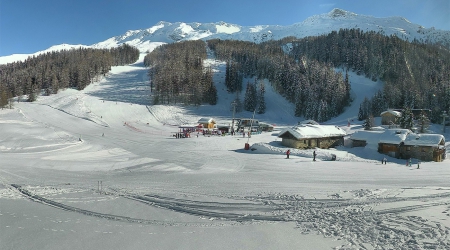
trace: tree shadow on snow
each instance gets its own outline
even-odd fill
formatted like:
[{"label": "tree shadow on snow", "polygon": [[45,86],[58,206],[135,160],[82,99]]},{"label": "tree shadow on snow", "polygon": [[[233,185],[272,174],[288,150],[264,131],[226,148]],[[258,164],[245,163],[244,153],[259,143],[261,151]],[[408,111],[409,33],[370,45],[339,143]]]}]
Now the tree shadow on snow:
[{"label": "tree shadow on snow", "polygon": [[151,105],[150,92],[150,86],[147,74],[148,73],[148,69],[138,64],[130,66],[136,68],[133,70],[109,75],[106,80],[100,83],[101,87],[86,94],[94,96],[106,101],[120,102],[143,105]]}]

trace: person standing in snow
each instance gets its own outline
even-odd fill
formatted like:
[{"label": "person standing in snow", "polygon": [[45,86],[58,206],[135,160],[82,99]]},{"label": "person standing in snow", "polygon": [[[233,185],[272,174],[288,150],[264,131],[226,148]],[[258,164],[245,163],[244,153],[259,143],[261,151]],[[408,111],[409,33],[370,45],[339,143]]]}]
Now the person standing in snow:
[{"label": "person standing in snow", "polygon": [[289,148],[286,152],[287,159],[289,159],[290,151],[290,150]]},{"label": "person standing in snow", "polygon": [[386,166],[387,160],[385,156],[383,159],[382,165],[384,163]]},{"label": "person standing in snow", "polygon": [[409,165],[411,168],[412,164],[412,160],[413,159],[409,158]]},{"label": "person standing in snow", "polygon": [[315,149],[313,152],[313,161],[316,161],[316,154],[317,156]]},{"label": "person standing in snow", "polygon": [[421,164],[420,160],[418,160],[417,165],[417,169],[421,168],[420,167],[420,162]]}]

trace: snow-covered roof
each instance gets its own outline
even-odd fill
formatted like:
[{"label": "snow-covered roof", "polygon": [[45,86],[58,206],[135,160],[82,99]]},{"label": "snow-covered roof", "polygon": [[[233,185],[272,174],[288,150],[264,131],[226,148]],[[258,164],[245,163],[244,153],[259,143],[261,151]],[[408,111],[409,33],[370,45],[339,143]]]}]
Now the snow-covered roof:
[{"label": "snow-covered roof", "polygon": [[279,133],[278,137],[280,137],[284,134],[289,132],[291,134],[297,139],[312,138],[322,138],[326,137],[345,136],[346,132],[340,128],[336,126],[332,125],[315,125],[308,124],[304,125],[300,125],[293,127],[284,129]]},{"label": "snow-covered roof", "polygon": [[215,120],[212,118],[207,117],[203,117],[199,119],[198,122],[199,123],[203,124],[210,123],[215,123]]},{"label": "snow-covered roof", "polygon": [[408,135],[407,135],[405,140],[404,141],[404,145],[411,146],[425,146],[438,147],[436,146],[441,145],[445,144],[445,139],[443,135],[437,134],[416,134],[412,133]]},{"label": "snow-covered roof", "polygon": [[392,144],[400,144],[406,137],[411,131],[407,129],[385,129],[387,130],[369,131],[358,131],[352,134],[350,137],[351,140],[360,140],[365,141],[369,144],[387,143]]},{"label": "snow-covered roof", "polygon": [[393,110],[388,110],[383,112],[382,111],[381,115],[387,114],[391,114],[397,117],[401,117],[401,112]]},{"label": "snow-covered roof", "polygon": [[319,123],[313,120],[306,120],[299,122],[299,125],[311,124],[312,125],[319,125]]},{"label": "snow-covered roof", "polygon": [[387,143],[390,144],[400,144],[402,141],[405,145],[412,146],[436,146],[441,143],[445,143],[445,139],[443,135],[437,134],[416,134],[407,129],[388,129],[380,131],[358,131],[352,134],[350,137],[351,140],[360,140],[365,141],[369,144]]}]

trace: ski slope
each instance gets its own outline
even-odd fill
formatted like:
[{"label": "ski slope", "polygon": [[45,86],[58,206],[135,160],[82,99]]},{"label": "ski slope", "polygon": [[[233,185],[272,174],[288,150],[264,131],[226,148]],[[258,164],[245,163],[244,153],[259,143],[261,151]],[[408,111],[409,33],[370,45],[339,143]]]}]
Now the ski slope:
[{"label": "ski slope", "polygon": [[[312,162],[312,150],[291,150],[291,159],[285,159],[286,148],[282,146],[276,132],[287,126],[295,125],[301,119],[293,116],[293,106],[270,90],[270,84],[266,82],[267,112],[254,118],[275,125],[275,131],[244,138],[240,135],[219,137],[198,136],[178,140],[171,135],[183,124],[193,124],[202,117],[213,117],[221,124],[230,124],[232,114],[229,106],[235,95],[227,93],[223,84],[225,65],[211,58],[206,61],[215,71],[214,81],[218,90],[219,102],[214,106],[205,105],[197,107],[152,105],[146,69],[141,59],[133,65],[115,67],[102,81],[89,85],[84,91],[66,90],[52,96],[40,96],[35,103],[19,102],[12,110],[6,109],[0,111],[0,249],[371,249],[424,248],[445,249],[449,247],[450,161],[421,163],[420,169],[405,166],[404,161],[388,157],[388,164],[380,165],[382,156],[368,148],[317,149],[317,162]],[[345,128],[350,133],[361,129],[361,124],[355,121],[347,128],[347,120],[355,118],[361,99],[383,86],[351,73],[350,78],[355,102],[341,115],[327,122]],[[235,117],[251,118],[251,112],[242,112]],[[338,155],[337,161],[329,161],[331,153]],[[244,150],[244,143],[249,143],[252,150]],[[439,133],[439,126],[432,126],[432,130]]]}]

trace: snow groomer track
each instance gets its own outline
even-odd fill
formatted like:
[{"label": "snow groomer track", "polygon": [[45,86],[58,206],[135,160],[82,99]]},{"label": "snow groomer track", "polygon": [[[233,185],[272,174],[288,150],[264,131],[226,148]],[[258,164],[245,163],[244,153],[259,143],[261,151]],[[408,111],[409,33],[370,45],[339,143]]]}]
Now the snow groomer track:
[{"label": "snow groomer track", "polygon": [[[119,194],[119,196],[146,204],[152,206],[165,209],[169,209],[173,211],[192,215],[218,219],[222,220],[240,222],[265,221],[284,221],[284,216],[277,216],[253,214],[242,214],[230,212],[221,212],[224,211],[251,211],[263,213],[270,213],[274,210],[264,204],[252,203],[228,203],[206,202],[188,200],[180,199],[176,199],[154,195],[143,195]],[[198,226],[201,225],[210,225],[213,223],[186,223],[166,222],[154,220],[135,218],[124,216],[101,213],[75,207],[60,203],[35,194],[17,184],[10,185],[26,197],[34,201],[51,206],[55,208],[61,209],[86,215],[110,220],[130,222],[134,223],[151,224],[170,226],[183,225],[187,226],[192,225]]]}]

